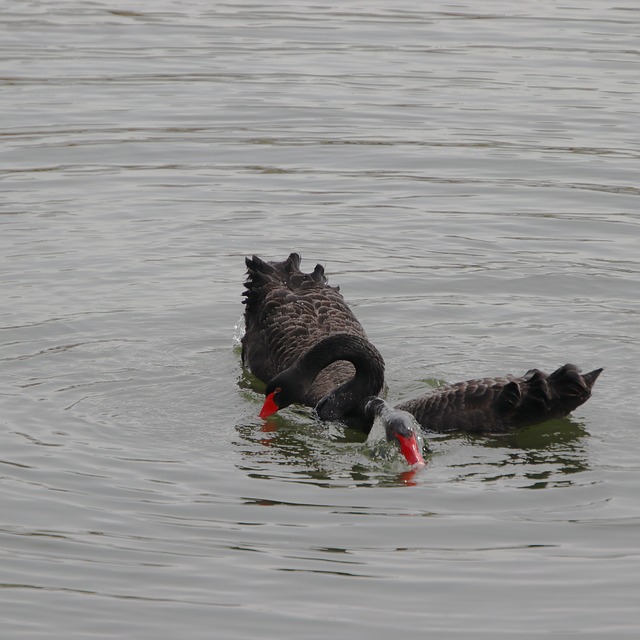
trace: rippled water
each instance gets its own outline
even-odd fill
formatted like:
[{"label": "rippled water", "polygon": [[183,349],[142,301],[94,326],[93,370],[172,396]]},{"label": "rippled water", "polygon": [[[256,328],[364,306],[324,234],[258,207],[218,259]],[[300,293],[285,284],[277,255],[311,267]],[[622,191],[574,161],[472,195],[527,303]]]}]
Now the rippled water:
[{"label": "rippled water", "polygon": [[[407,631],[447,638],[637,637],[640,630],[640,475],[636,388],[639,339],[639,8],[633,0],[456,4],[443,2],[237,3],[8,2],[0,0],[0,80],[2,87],[0,246],[1,475],[0,486],[1,621],[3,638],[384,638]],[[411,475],[397,459],[381,459],[339,425],[318,425],[306,410],[282,412],[274,430],[257,419],[261,387],[240,368],[237,339],[245,255],[281,259],[296,249],[308,268],[322,262],[386,358],[390,399],[404,399],[446,380],[577,363],[585,368],[606,367],[591,400],[570,417],[499,438],[433,436],[427,469]]]}]

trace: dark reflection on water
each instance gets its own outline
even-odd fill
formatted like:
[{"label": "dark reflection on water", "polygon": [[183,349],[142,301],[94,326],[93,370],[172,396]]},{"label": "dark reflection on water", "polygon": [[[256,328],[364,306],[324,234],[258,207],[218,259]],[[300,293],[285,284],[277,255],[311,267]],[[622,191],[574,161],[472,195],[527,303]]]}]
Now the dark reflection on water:
[{"label": "dark reflection on water", "polygon": [[[584,440],[589,434],[581,423],[569,417],[531,426],[500,436],[481,437],[477,436],[465,436],[464,440],[476,451],[471,460],[451,465],[458,469],[467,469],[465,473],[458,475],[459,480],[476,478],[488,482],[504,479],[521,478],[534,481],[523,488],[543,488],[551,486],[568,486],[574,483],[567,476],[589,470],[588,454]],[[450,441],[455,436],[445,436],[444,440]]]}]

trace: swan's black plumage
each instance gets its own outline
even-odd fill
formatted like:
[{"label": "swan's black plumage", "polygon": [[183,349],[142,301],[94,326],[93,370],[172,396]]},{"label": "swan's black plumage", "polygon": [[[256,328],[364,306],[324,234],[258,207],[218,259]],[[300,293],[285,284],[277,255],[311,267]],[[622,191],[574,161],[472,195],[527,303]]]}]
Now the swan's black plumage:
[{"label": "swan's black plumage", "polygon": [[[255,256],[246,259],[248,277],[245,286],[245,333],[242,339],[242,362],[262,381],[267,382],[292,365],[304,354],[324,339],[335,334],[350,334],[368,342],[365,331],[344,300],[337,287],[330,286],[319,263],[311,274],[300,272],[300,256],[293,252],[284,262],[266,262]],[[347,361],[337,361],[322,369],[306,390],[304,396],[295,401],[313,407],[323,398],[352,378],[355,372],[354,366]],[[381,393],[383,380],[373,395]],[[384,364],[380,356],[382,369]]]},{"label": "swan's black plumage", "polygon": [[[293,253],[284,262],[267,262],[255,257],[247,259],[248,277],[246,284],[245,334],[242,340],[243,361],[257,377],[268,383],[266,393],[274,399],[276,410],[294,402],[314,406],[322,419],[342,419],[368,430],[373,422],[371,412],[365,410],[368,401],[383,390],[384,362],[337,289],[328,285],[322,268],[319,264],[310,275],[300,272],[300,255]],[[430,393],[397,405],[395,409],[410,412],[423,429],[437,431],[464,431],[478,433],[497,433],[567,415],[590,397],[592,388],[602,369],[582,375],[576,365],[566,364],[549,375],[533,368],[521,377],[511,376],[471,380],[436,389]]]},{"label": "swan's black plumage", "polygon": [[502,433],[515,428],[565,416],[590,398],[592,386],[603,369],[598,369],[582,375],[576,365],[566,364],[549,375],[535,368],[520,377],[509,375],[502,377],[471,380],[437,388],[432,393],[398,404],[396,408],[411,413],[424,429],[435,431],[462,431],[480,433]]}]

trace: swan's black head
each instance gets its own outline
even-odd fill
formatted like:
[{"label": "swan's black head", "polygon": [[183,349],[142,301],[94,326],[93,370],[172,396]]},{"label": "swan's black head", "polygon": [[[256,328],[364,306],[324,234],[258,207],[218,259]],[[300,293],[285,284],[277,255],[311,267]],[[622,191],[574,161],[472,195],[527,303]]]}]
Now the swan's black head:
[{"label": "swan's black head", "polygon": [[259,418],[266,418],[272,415],[281,409],[288,407],[292,404],[301,402],[304,395],[304,387],[296,377],[289,371],[284,371],[272,379],[267,385],[265,391],[265,400],[262,408],[259,414]]}]

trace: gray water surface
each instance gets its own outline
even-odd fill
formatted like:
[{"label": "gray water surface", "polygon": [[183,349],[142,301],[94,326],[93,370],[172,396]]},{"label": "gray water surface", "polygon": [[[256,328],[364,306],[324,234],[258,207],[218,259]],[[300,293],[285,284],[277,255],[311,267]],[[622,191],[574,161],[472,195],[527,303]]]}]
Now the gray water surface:
[{"label": "gray water surface", "polygon": [[[438,638],[637,638],[640,631],[640,455],[636,385],[639,356],[640,13],[636,1],[498,2],[247,3],[187,2],[0,2],[1,145],[0,150],[0,557],[2,638],[11,639],[387,638],[407,632]],[[240,365],[238,346],[245,255],[279,259],[299,251],[308,270],[321,261],[386,359],[389,399],[403,400],[447,381],[576,363],[586,369],[605,367],[591,400],[568,417],[502,437],[432,436],[427,468],[412,475],[398,458],[382,459],[338,424],[319,425],[308,410],[288,409],[270,426],[257,419],[262,388]]]}]

